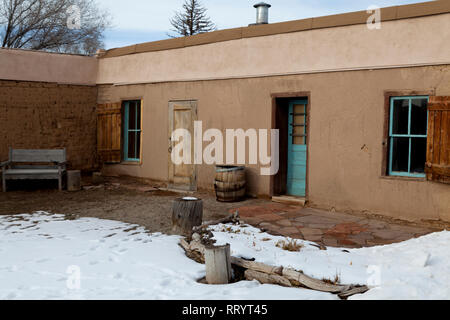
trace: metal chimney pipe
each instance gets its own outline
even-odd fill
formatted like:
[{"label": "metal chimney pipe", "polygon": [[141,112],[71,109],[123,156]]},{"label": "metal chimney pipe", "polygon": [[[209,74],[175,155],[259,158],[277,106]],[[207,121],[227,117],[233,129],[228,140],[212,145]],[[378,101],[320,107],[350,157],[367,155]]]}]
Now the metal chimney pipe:
[{"label": "metal chimney pipe", "polygon": [[255,8],[257,9],[256,16],[256,24],[268,24],[269,22],[269,9],[271,6],[272,5],[262,2],[261,3],[255,4],[254,7]]}]

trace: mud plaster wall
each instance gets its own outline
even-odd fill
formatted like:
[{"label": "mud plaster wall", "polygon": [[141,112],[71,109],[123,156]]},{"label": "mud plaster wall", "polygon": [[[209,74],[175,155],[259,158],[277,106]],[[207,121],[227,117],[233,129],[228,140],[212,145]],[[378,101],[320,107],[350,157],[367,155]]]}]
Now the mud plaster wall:
[{"label": "mud plaster wall", "polygon": [[[309,182],[307,189],[309,202],[314,206],[342,211],[365,211],[409,220],[430,219],[440,219],[450,221],[450,186],[431,182],[382,177],[382,144],[384,140],[385,91],[416,90],[434,90],[437,95],[450,95],[450,66],[441,66],[340,72],[245,79],[239,79],[115,86],[99,85],[99,103],[112,102],[143,97],[143,161],[141,165],[113,165],[105,168],[106,173],[128,175],[164,181],[168,180],[168,101],[173,100],[198,100],[198,119],[203,121],[204,130],[209,128],[228,129],[270,128],[272,123],[272,103],[271,94],[286,92],[311,92],[310,132],[308,172]],[[270,195],[270,178],[259,176],[259,166],[248,166],[249,193],[257,195]],[[198,188],[213,189],[214,166],[198,165]]]},{"label": "mud plaster wall", "polygon": [[39,82],[0,81],[0,161],[8,160],[8,148],[41,149],[66,148],[70,168],[90,170],[95,166],[96,139],[96,110],[97,88],[93,86],[62,85]]}]

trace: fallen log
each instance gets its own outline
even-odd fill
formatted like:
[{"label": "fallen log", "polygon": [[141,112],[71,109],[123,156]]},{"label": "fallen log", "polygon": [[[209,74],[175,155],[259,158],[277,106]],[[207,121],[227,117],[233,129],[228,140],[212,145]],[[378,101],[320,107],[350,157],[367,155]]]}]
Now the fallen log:
[{"label": "fallen log", "polygon": [[201,243],[196,241],[191,241],[193,242],[189,243],[184,239],[180,239],[180,245],[185,251],[187,256],[195,261],[199,263],[204,264],[205,262],[204,252],[205,248]]},{"label": "fallen log", "polygon": [[238,223],[239,221],[239,214],[237,210],[235,213],[228,216],[227,217],[205,223],[199,226],[194,227],[193,229],[193,233],[198,232],[201,230],[206,228],[212,225],[222,224],[231,223]]},{"label": "fallen log", "polygon": [[257,262],[244,260],[244,259],[233,257],[231,257],[231,263],[238,266],[246,269],[250,269],[255,271],[265,273],[271,275],[277,275],[282,276],[283,267],[274,267]]},{"label": "fallen log", "polygon": [[298,284],[298,286],[301,286],[319,291],[333,293],[340,293],[350,289],[352,286],[340,285],[336,285],[325,282],[324,281],[312,278],[302,273],[292,269],[284,268],[282,274],[286,278],[294,284]]},{"label": "fallen log", "polygon": [[197,241],[191,241],[189,244],[185,239],[181,239],[180,242],[181,246],[186,250],[193,251],[197,251],[203,255],[204,255],[205,247],[201,242]]},{"label": "fallen log", "polygon": [[245,278],[250,281],[256,280],[263,284],[271,284],[278,285],[286,287],[292,287],[292,286],[291,282],[287,279],[279,275],[275,274],[269,274],[249,269],[248,268],[245,272]]},{"label": "fallen log", "polygon": [[190,244],[185,240],[187,239],[182,238],[179,243],[182,248],[186,251],[190,250]]},{"label": "fallen log", "polygon": [[[302,272],[287,268],[270,266],[265,264],[253,261],[249,261],[241,258],[231,257],[231,264],[242,268],[246,269],[245,274],[246,279],[253,280],[257,280],[262,283],[274,284],[292,287],[302,287],[318,291],[336,294],[343,300],[353,295],[367,292],[370,289],[366,286],[346,285],[334,284],[307,276]],[[204,257],[205,247],[200,241],[192,241],[189,244],[185,239],[181,239],[180,244],[186,252],[188,257],[194,256],[197,262],[204,263]]]},{"label": "fallen log", "polygon": [[[243,268],[265,273],[270,274],[282,275],[283,267],[275,267],[271,266],[261,263],[247,260],[240,258],[235,257],[231,257],[231,264],[236,265]],[[204,255],[205,250],[205,246],[201,242],[197,241],[192,241],[189,243],[184,239],[180,239],[180,245],[186,250],[184,251],[195,252],[199,254]]]},{"label": "fallen log", "polygon": [[359,287],[355,287],[343,292],[338,294],[338,295],[341,299],[345,299],[353,295],[360,294],[362,294],[370,290],[369,289],[367,286],[361,286]]}]

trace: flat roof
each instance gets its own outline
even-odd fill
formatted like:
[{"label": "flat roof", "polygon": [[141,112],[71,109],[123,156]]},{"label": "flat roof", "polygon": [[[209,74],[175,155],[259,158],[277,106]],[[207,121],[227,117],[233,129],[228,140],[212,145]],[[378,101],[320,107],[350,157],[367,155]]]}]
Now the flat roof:
[{"label": "flat roof", "polygon": [[[221,30],[189,36],[144,43],[118,48],[108,50],[100,58],[110,58],[133,54],[158,51],[168,50],[213,43],[240,39],[273,35],[325,28],[329,28],[361,24],[367,24],[368,14],[365,10],[347,13],[311,18],[277,23],[252,26]],[[390,21],[450,13],[450,0],[438,0],[413,4],[381,8],[381,21]]]},{"label": "flat roof", "polygon": [[28,49],[18,48],[0,47],[0,50],[5,52],[9,51],[10,52],[14,52],[21,53],[19,52],[30,53],[47,54],[51,55],[68,56],[84,57],[89,58],[93,58],[93,56],[91,55],[83,54],[71,53],[67,53],[50,51],[38,50]]}]

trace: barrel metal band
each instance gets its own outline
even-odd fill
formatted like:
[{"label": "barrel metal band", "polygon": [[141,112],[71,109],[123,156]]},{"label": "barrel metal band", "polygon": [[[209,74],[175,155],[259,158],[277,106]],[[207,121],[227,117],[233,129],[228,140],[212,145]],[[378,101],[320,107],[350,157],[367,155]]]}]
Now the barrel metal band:
[{"label": "barrel metal band", "polygon": [[224,168],[220,169],[218,168],[217,167],[216,172],[222,173],[220,172],[229,172],[245,170],[245,167],[234,167],[232,168]]}]

